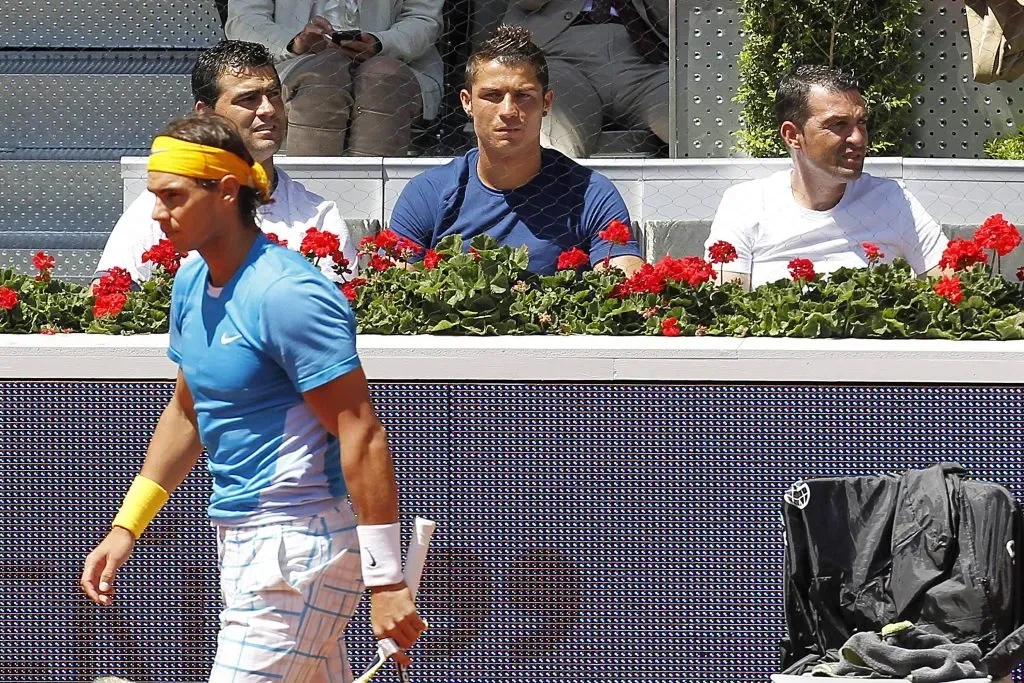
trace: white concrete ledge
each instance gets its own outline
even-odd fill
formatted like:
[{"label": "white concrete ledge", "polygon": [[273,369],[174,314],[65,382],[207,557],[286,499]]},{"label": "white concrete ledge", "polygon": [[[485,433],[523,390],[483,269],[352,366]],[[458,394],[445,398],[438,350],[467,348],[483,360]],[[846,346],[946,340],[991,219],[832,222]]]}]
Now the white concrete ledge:
[{"label": "white concrete ledge", "polygon": [[[888,384],[1024,384],[1024,342],[840,340],[570,336],[495,337],[393,336],[364,335],[359,338],[359,350],[370,380],[453,382],[494,381],[623,382],[877,383]],[[127,380],[173,379],[177,369],[166,357],[167,335],[120,337],[78,334],[74,335],[0,335],[0,379]]]},{"label": "white concrete ledge", "polygon": [[1021,182],[1024,177],[1024,161],[988,159],[949,159],[927,158],[905,158],[903,162],[903,178],[907,180],[922,180],[952,182],[958,181],[991,182]]},{"label": "white concrete ledge", "polygon": [[[606,175],[620,191],[633,220],[642,223],[653,220],[711,221],[726,189],[739,182],[759,178],[790,167],[790,159],[727,159],[584,159],[579,162]],[[903,180],[936,220],[945,225],[977,224],[993,213],[1004,213],[1009,220],[1024,224],[1024,162],[964,159],[925,159],[894,157],[877,157],[866,160],[866,170],[877,176]],[[344,218],[368,218],[388,223],[397,198],[410,179],[428,169],[448,162],[451,158],[286,157],[275,158],[278,165],[314,191],[336,202]],[[122,157],[121,164],[123,199],[125,207],[145,189],[146,157]]]},{"label": "white concrete ledge", "polygon": [[[791,167],[789,158],[657,159],[621,159],[598,158],[577,160],[580,164],[598,171],[612,179],[689,180],[719,179],[741,181],[763,176]],[[426,170],[450,162],[453,157],[366,158],[362,157],[299,157],[277,156],[274,161],[295,179],[350,179],[373,178],[381,180],[410,179]],[[975,166],[986,171],[1006,171],[1005,175],[1020,180],[1023,163],[996,161],[912,159],[899,157],[873,157],[866,160],[865,169],[876,176],[901,178],[910,166],[927,169],[923,173],[934,173],[937,169],[954,174],[954,178],[973,177]],[[121,157],[121,175],[123,180],[140,180],[146,178],[147,157]],[[924,161],[945,163],[920,164]]]}]

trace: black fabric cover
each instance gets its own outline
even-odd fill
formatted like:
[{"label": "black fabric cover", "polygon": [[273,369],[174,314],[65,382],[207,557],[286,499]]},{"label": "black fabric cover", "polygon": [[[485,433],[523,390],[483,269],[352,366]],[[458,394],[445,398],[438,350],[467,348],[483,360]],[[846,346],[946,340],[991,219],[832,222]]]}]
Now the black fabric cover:
[{"label": "black fabric cover", "polygon": [[794,486],[783,509],[787,544],[785,551],[785,606],[788,636],[782,641],[782,669],[786,671],[800,660],[815,659],[842,646],[855,631],[880,631],[885,624],[907,620],[922,628],[948,636],[954,642],[976,642],[985,654],[1006,638],[1002,648],[987,660],[992,675],[1008,674],[1024,645],[1024,633],[1011,637],[1022,620],[1020,573],[1013,557],[1021,531],[1019,504],[1003,486],[966,479],[961,465],[944,462],[925,469],[892,475],[812,479]]}]

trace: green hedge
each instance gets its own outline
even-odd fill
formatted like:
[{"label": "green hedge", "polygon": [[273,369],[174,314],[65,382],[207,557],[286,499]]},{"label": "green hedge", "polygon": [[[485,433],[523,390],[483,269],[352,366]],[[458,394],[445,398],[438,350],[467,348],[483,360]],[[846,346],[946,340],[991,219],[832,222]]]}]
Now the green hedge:
[{"label": "green hedge", "polygon": [[[500,246],[489,237],[476,238],[466,253],[458,236],[447,238],[420,263],[405,269],[379,256],[382,249],[397,261],[412,256],[386,232],[360,245],[367,262],[360,277],[341,286],[354,305],[360,333],[482,335],[567,334],[986,339],[1024,339],[1024,288],[992,274],[982,248],[983,232],[1005,253],[1020,241],[1017,230],[1000,219],[986,222],[996,227],[976,233],[977,241],[953,240],[944,261],[959,272],[942,280],[915,278],[905,261],[835,271],[827,279],[813,274],[811,262],[797,259],[790,267],[801,277],[767,284],[747,293],[734,283],[716,284],[721,268],[696,257],[666,258],[628,278],[616,269],[582,270],[567,267],[552,275],[529,274],[527,249]],[[46,269],[40,279],[0,270],[0,333],[56,333],[67,331],[114,334],[166,333],[172,274],[159,267],[157,276],[136,291],[124,292],[128,281],[109,275],[96,290],[50,280]],[[326,253],[306,253],[313,261],[330,256]]]},{"label": "green hedge", "polygon": [[984,146],[987,157],[996,159],[1009,160],[1024,160],[1024,129],[1020,129],[1016,134],[1010,136],[994,138],[987,141]]},{"label": "green hedge", "polygon": [[741,127],[737,134],[739,149],[755,157],[785,156],[787,152],[779,137],[774,117],[773,104],[778,81],[786,73],[801,64],[826,64],[852,71],[860,81],[870,113],[870,149],[873,154],[906,155],[911,152],[906,133],[910,125],[911,101],[920,87],[914,76],[920,67],[912,43],[913,27],[921,10],[919,0],[740,0],[745,40],[739,59],[740,85],[735,99],[742,104]]}]

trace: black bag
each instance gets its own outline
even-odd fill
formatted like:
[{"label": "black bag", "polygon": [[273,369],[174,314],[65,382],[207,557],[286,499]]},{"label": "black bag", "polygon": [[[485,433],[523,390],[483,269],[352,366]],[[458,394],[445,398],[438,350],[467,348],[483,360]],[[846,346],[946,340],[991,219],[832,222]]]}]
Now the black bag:
[{"label": "black bag", "polygon": [[956,463],[942,463],[897,475],[827,478],[796,482],[785,495],[785,604],[787,636],[782,643],[782,670],[787,673],[800,673],[816,660],[841,647],[855,631],[878,631],[888,623],[905,620],[959,642],[977,642],[992,676],[1006,676],[1024,657],[1024,609],[1020,567],[1013,559],[1022,530],[1019,504],[1003,486],[964,478],[964,469]]}]

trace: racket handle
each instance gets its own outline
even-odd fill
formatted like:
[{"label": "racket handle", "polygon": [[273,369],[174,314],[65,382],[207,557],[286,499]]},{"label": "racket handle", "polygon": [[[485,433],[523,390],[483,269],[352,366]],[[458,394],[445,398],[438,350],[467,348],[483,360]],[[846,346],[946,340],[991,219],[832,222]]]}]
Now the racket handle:
[{"label": "racket handle", "polygon": [[395,641],[389,637],[378,641],[378,654],[381,659],[387,659],[400,651],[400,649]]},{"label": "racket handle", "polygon": [[436,522],[422,517],[416,517],[414,532],[407,551],[406,564],[404,571],[404,579],[413,597],[416,597],[425,563],[428,550],[432,535],[436,527]]},{"label": "racket handle", "polygon": [[[422,517],[416,517],[414,533],[407,550],[406,563],[404,571],[404,578],[414,600],[417,594],[432,534],[436,527],[436,522]],[[393,639],[388,638],[378,641],[378,652],[385,660],[401,650]],[[404,671],[404,666],[398,668]]]}]

